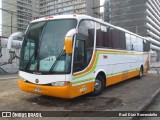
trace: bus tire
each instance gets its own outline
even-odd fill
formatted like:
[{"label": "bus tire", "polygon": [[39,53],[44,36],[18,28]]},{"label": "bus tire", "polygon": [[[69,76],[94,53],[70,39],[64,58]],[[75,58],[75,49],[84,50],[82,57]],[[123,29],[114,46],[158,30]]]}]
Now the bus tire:
[{"label": "bus tire", "polygon": [[94,92],[93,90],[92,95],[96,96],[101,94],[103,91],[105,87],[105,84],[104,77],[100,75],[98,75],[95,80],[94,85]]},{"label": "bus tire", "polygon": [[140,69],[139,76],[138,74],[137,78],[140,79],[143,77],[143,66],[141,66]]}]

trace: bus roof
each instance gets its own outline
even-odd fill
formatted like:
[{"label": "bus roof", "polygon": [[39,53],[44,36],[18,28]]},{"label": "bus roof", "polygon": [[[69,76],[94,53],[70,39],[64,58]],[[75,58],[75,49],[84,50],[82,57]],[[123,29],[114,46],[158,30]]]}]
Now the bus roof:
[{"label": "bus roof", "polygon": [[70,18],[75,19],[77,19],[79,21],[83,19],[88,19],[93,20],[98,22],[109,26],[125,32],[136,36],[142,38],[146,40],[149,40],[145,37],[143,37],[127,30],[123,28],[116,26],[113,25],[109,23],[105,22],[101,19],[96,18],[86,15],[75,14],[71,15],[63,15],[51,16],[43,17],[32,21],[29,23],[33,23],[37,22],[50,20],[61,19],[72,19]]},{"label": "bus roof", "polygon": [[48,16],[44,17],[31,21],[31,23],[37,22],[50,20],[55,19],[65,19],[69,18],[67,19],[71,18],[79,20],[84,19],[94,19],[90,16],[84,15],[72,14],[74,15],[62,15],[52,16]]}]

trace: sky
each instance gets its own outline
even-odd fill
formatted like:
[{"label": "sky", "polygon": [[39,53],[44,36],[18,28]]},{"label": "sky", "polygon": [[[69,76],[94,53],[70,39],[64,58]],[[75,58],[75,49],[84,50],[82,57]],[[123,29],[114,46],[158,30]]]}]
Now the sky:
[{"label": "sky", "polygon": [[[105,0],[100,0],[100,5],[103,5]],[[104,9],[102,6],[100,10],[102,13]]]},{"label": "sky", "polygon": [[100,1],[101,6],[104,2],[104,0],[100,0]]}]

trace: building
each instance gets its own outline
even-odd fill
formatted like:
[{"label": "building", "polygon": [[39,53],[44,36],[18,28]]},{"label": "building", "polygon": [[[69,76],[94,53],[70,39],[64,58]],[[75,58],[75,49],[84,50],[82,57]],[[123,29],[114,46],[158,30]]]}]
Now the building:
[{"label": "building", "polygon": [[7,37],[11,34],[18,31],[24,32],[26,29],[29,22],[34,19],[45,16],[52,15],[71,14],[86,14],[95,17],[99,17],[99,15],[100,9],[98,8],[100,5],[100,0],[2,0],[2,9],[1,7],[2,15],[2,25],[1,36]]},{"label": "building", "polygon": [[[109,9],[109,15],[107,13],[106,16],[109,16],[110,21],[110,23],[121,27],[126,29],[130,31],[145,37],[148,37],[152,44],[151,47],[152,50],[156,51],[159,56],[159,57],[156,58],[160,58],[160,35],[160,0],[109,0],[110,4],[108,9],[108,6],[105,6],[108,11]],[[149,44],[145,44],[145,48],[150,47],[150,45]],[[108,0],[107,1],[108,3]]]},{"label": "building", "polygon": [[5,0],[5,1],[3,0],[2,3],[2,10],[1,8],[2,14],[2,36],[7,37],[11,34],[18,31],[24,32],[26,29],[28,24],[32,19],[34,14],[36,16],[35,12],[37,11],[33,11],[33,7],[35,0]]},{"label": "building", "polygon": [[[72,14],[86,14],[94,17],[98,17],[97,12],[97,9],[95,12],[94,9],[95,7],[99,7],[100,5],[100,0],[37,0],[37,4],[39,4],[39,8],[40,16],[55,15]],[[100,8],[99,10],[98,12],[100,12]]]},{"label": "building", "polygon": [[104,18],[104,22],[105,21],[109,23],[110,23],[110,0],[105,0],[104,5],[105,6],[104,9],[104,14],[103,12],[104,16],[103,14]]}]

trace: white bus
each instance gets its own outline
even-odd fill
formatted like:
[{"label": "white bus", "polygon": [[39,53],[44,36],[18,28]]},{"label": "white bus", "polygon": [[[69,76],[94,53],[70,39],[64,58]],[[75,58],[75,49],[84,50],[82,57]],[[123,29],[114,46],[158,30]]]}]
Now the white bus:
[{"label": "white bus", "polygon": [[88,93],[92,93],[93,95],[97,95],[101,94],[105,87],[131,78],[137,76],[140,78],[147,72],[148,68],[149,58],[149,54],[144,46],[145,42],[144,38],[140,36],[123,29],[104,22],[99,19],[84,15],[62,15],[58,16],[51,16],[38,19],[31,22],[25,33],[21,53],[19,71],[19,77],[18,83],[21,90],[33,93],[57,97],[62,98],[72,98],[83,95]]}]

